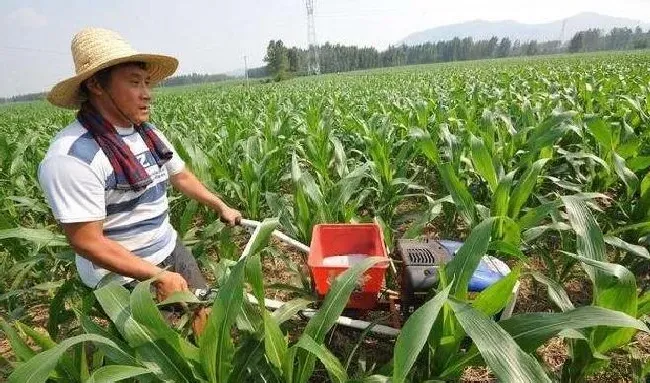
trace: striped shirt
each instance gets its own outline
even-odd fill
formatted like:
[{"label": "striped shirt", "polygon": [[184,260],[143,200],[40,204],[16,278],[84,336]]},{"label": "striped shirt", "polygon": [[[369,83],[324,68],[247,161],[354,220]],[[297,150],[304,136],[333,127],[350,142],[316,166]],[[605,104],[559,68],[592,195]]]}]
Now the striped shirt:
[{"label": "striped shirt", "polygon": [[[169,142],[160,131],[155,130],[159,137],[175,153],[172,159],[159,168],[142,138],[133,127],[125,128],[116,127],[117,131],[153,180],[147,188],[141,191],[117,190],[113,169],[108,159],[91,135],[76,119],[75,121],[55,136],[44,159],[39,166],[38,178],[56,220],[63,223],[103,221],[103,232],[105,236],[117,242],[129,251],[155,265],[161,262],[170,255],[175,245],[177,234],[170,223],[168,213],[168,200],[166,194],[169,177],[181,172],[185,166]],[[76,266],[82,280],[87,285],[94,288],[109,273],[109,278],[123,284],[133,280],[109,271],[76,254]]]}]

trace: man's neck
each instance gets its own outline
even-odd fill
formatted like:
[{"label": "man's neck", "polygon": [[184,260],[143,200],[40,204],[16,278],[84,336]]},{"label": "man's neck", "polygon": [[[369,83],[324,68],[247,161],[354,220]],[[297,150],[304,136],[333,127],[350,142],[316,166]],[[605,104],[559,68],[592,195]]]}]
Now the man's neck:
[{"label": "man's neck", "polygon": [[93,106],[102,117],[108,121],[111,125],[119,127],[128,127],[132,126],[132,122],[123,116],[112,103],[108,99],[108,102],[102,102],[105,100],[89,100]]}]

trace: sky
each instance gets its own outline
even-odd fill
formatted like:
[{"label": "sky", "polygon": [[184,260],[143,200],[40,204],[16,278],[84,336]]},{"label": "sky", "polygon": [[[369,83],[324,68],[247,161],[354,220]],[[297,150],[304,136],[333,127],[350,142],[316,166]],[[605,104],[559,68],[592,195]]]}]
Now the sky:
[{"label": "sky", "polygon": [[[174,55],[180,62],[177,74],[200,73],[221,73],[243,68],[246,55],[249,67],[262,66],[266,47],[270,39],[282,39],[287,46],[307,47],[307,20],[305,3],[301,0],[222,0],[112,0],[108,1],[54,0],[3,0],[0,4],[0,97],[48,90],[58,81],[74,75],[74,68],[70,52],[70,42],[75,33],[84,27],[95,26],[113,29],[126,38],[138,51]],[[650,21],[650,0],[548,0],[536,2],[526,2],[519,0],[456,0],[452,1],[416,0],[315,0],[315,25],[318,43],[326,42],[375,47],[381,50],[415,32],[438,26],[479,19],[494,21],[510,19],[526,23],[541,23],[569,17],[581,12],[594,12],[646,22]]]}]

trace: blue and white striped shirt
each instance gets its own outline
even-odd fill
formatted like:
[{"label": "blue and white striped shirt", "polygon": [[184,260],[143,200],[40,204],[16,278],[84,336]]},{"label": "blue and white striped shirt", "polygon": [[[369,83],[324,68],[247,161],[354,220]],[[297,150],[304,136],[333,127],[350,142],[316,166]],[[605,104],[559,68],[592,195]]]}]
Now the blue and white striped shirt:
[{"label": "blue and white striped shirt", "polygon": [[[185,165],[163,134],[156,130],[159,137],[174,153],[173,158],[160,169],[142,138],[133,128],[115,128],[154,181],[144,190],[136,192],[115,189],[115,176],[109,160],[87,130],[76,120],[55,136],[44,159],[39,166],[38,177],[57,222],[65,223],[103,221],[104,235],[151,263],[156,265],[170,255],[175,245],[177,234],[170,223],[168,213],[168,201],[166,193],[169,177],[182,171]],[[93,289],[109,272],[77,254],[76,265],[82,281]],[[121,283],[127,283],[133,279],[113,274],[109,277]]]}]

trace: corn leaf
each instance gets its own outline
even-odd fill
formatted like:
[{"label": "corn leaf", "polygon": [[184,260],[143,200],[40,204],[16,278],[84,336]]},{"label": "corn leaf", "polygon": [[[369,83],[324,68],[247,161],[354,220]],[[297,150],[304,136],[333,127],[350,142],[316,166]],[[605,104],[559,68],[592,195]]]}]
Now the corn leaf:
[{"label": "corn leaf", "polygon": [[602,326],[632,328],[648,332],[647,326],[642,322],[624,313],[604,308],[592,306],[585,306],[559,313],[543,313],[545,312],[519,314],[499,323],[515,340],[525,351],[532,352],[544,342],[562,331],[570,329],[576,330]]},{"label": "corn leaf", "polygon": [[418,356],[426,343],[438,315],[450,292],[451,286],[447,286],[444,290],[441,291],[414,312],[405,323],[396,341],[393,353],[393,369],[392,382],[397,383],[401,383],[405,381],[408,374],[415,363]]},{"label": "corn leaf", "polygon": [[68,349],[80,343],[90,341],[97,343],[104,344],[119,351],[119,347],[115,343],[108,339],[94,334],[86,334],[67,338],[56,346],[50,349],[37,354],[26,362],[18,366],[9,377],[8,383],[35,383],[46,382],[51,371],[55,369],[60,359]]},{"label": "corn leaf", "polygon": [[530,355],[521,349],[510,334],[484,314],[465,303],[450,299],[449,304],[453,310],[458,321],[476,345],[481,355],[491,370],[501,381],[512,382],[547,382],[551,381],[537,361]]},{"label": "corn leaf", "polygon": [[498,183],[496,171],[494,167],[493,161],[482,139],[478,138],[472,134],[470,134],[470,142],[472,157],[472,162],[478,174],[486,180],[491,191],[494,192],[497,188]]},{"label": "corn leaf", "polygon": [[462,216],[466,223],[473,227],[477,222],[478,218],[476,210],[476,203],[472,197],[464,183],[459,180],[450,163],[445,163],[439,166],[439,170],[444,184],[447,190],[450,194],[461,216]]},{"label": "corn leaf", "polygon": [[86,383],[110,383],[146,374],[151,374],[150,370],[145,368],[126,365],[108,365],[95,370]]},{"label": "corn leaf", "polygon": [[[326,334],[331,328],[341,314],[347,303],[350,295],[364,272],[374,265],[381,262],[386,262],[386,259],[381,257],[370,257],[355,265],[347,270],[337,277],[330,287],[330,289],[317,313],[311,318],[302,334],[309,336],[318,344],[322,344]],[[299,350],[295,353],[296,363],[296,367],[293,372],[294,376],[293,382],[300,383],[307,381],[311,375],[313,370],[315,361],[313,356],[308,354],[303,350]],[[288,365],[294,365],[290,361]],[[292,356],[290,352],[288,358]]]},{"label": "corn leaf", "polygon": [[536,185],[538,176],[540,175],[542,169],[548,160],[549,159],[541,159],[534,162],[525,172],[515,187],[510,197],[508,212],[508,216],[515,220],[518,219],[521,209],[530,197]]},{"label": "corn leaf", "polygon": [[310,337],[307,335],[303,335],[295,346],[301,348],[309,352],[318,358],[325,367],[330,377],[331,381],[339,383],[344,383],[348,381],[348,376],[341,362],[323,345],[316,342]]},{"label": "corn leaf", "polygon": [[478,224],[472,231],[464,243],[457,252],[453,260],[445,265],[445,273],[452,282],[450,294],[459,299],[465,299],[467,295],[469,281],[478,266],[481,259],[485,254],[489,246],[492,227],[497,218],[489,218]]}]

